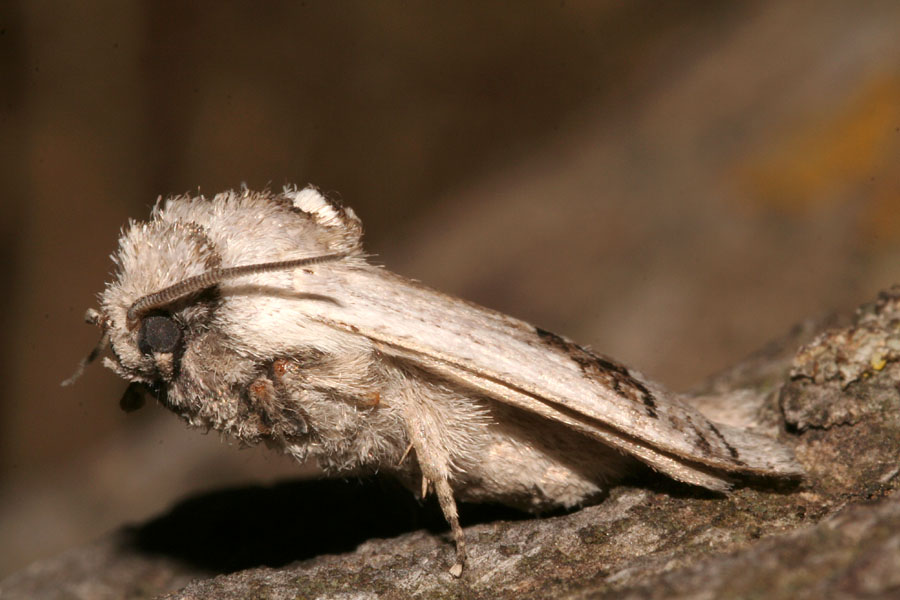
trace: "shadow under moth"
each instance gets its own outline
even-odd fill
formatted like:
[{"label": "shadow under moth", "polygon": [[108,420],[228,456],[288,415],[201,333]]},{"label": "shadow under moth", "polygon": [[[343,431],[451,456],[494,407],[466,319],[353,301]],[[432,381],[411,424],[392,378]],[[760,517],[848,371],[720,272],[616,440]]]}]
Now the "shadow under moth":
[{"label": "shadow under moth", "polygon": [[102,340],[68,383],[107,347],[112,351],[103,364],[130,383],[122,402],[125,408],[148,390],[191,425],[221,431],[249,445],[263,442],[302,461],[313,458],[328,472],[388,471],[422,497],[434,492],[457,545],[452,574],[461,574],[467,554],[455,500],[497,502],[534,512],[595,502],[638,461],[681,482],[723,492],[736,475],[794,479],[803,473],[788,449],[767,437],[712,421],[639,373],[561,337],[511,317],[441,293],[368,262],[361,246],[362,224],[355,214],[309,187],[276,193],[244,190],[219,194],[212,198],[180,196],[156,205],[148,222],[133,222],[124,230],[114,257],[118,272],[100,296],[100,311],[88,310],[87,320],[103,329]]}]

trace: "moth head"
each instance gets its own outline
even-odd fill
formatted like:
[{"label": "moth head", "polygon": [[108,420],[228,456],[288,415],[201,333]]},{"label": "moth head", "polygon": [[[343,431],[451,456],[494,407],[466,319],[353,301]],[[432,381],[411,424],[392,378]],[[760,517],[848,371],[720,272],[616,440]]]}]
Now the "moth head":
[{"label": "moth head", "polygon": [[282,195],[249,192],[220,194],[212,199],[177,197],[154,209],[148,222],[131,222],[121,234],[118,251],[112,256],[118,271],[101,296],[101,310],[88,312],[87,320],[104,330],[99,344],[64,385],[74,382],[86,365],[97,357],[108,345],[114,357],[103,359],[106,366],[131,383],[153,386],[166,385],[179,376],[181,357],[191,342],[216,327],[216,309],[222,301],[219,284],[237,278],[275,271],[284,271],[342,259],[360,251],[361,228],[353,212],[333,204],[312,188],[301,190],[287,188]]}]

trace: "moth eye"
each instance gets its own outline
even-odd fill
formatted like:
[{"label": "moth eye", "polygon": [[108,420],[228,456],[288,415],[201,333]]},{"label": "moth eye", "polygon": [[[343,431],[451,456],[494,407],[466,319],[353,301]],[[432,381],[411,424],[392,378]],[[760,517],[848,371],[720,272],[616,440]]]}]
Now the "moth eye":
[{"label": "moth eye", "polygon": [[152,315],[143,319],[138,335],[138,347],[143,354],[159,353],[171,353],[175,351],[182,339],[182,329],[171,317],[163,315]]}]

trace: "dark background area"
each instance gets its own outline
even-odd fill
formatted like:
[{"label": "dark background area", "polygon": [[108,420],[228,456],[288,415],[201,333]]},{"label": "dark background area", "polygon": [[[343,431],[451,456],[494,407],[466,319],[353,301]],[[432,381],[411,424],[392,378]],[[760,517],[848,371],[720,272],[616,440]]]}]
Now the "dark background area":
[{"label": "dark background area", "polygon": [[0,576],[120,524],[158,514],[184,495],[227,485],[261,483],[311,472],[261,449],[238,451],[217,437],[187,430],[157,405],[127,416],[116,406],[126,384],[96,365],[72,389],[59,387],[99,335],[81,319],[108,277],[119,228],[130,218],[144,218],[159,195],[310,182],[339,197],[364,219],[369,251],[394,270],[577,339],[680,390],[733,363],[807,315],[853,306],[900,279],[900,9],[896,2],[608,2],[428,3],[385,2],[209,3],[0,3],[0,150],[4,199],[0,205],[3,343],[0,382]]}]

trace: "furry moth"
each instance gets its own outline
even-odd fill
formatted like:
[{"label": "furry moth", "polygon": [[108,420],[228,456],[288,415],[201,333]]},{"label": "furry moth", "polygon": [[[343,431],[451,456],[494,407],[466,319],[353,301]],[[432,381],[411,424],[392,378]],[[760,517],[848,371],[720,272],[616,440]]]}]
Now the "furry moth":
[{"label": "furry moth", "polygon": [[637,372],[541,328],[436,291],[367,262],[361,246],[362,226],[355,214],[310,188],[286,188],[281,194],[245,190],[206,197],[174,197],[155,207],[148,222],[130,222],[113,257],[118,272],[100,296],[100,310],[88,311],[88,320],[102,328],[104,337],[82,366],[110,347],[103,364],[130,383],[123,408],[147,389],[192,426],[214,428],[250,445],[263,442],[302,461],[314,457],[326,471],[375,470],[391,473],[423,497],[433,490],[456,542],[455,576],[460,574],[467,554],[455,500],[498,502],[534,512],[591,503],[638,461],[677,480],[713,490],[727,490],[734,475],[793,478],[803,473],[788,449],[764,436],[713,422]]}]

